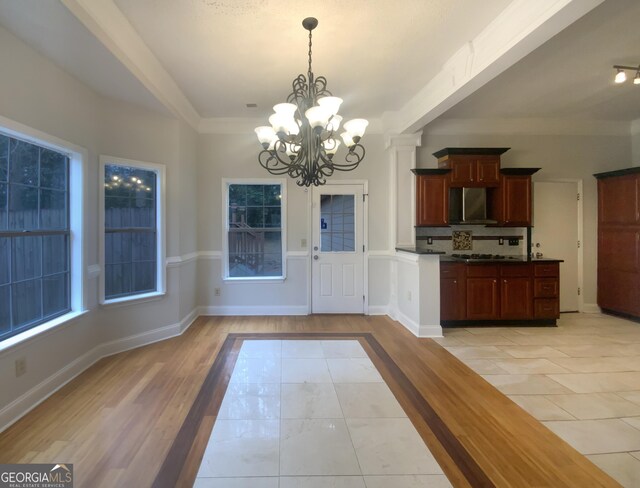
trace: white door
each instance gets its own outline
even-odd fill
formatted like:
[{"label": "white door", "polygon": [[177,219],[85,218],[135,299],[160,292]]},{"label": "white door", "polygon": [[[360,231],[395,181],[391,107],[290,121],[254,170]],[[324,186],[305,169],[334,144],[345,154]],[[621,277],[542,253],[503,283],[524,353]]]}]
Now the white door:
[{"label": "white door", "polygon": [[364,252],[363,185],[345,184],[329,184],[313,188],[312,253],[312,313],[364,313]]},{"label": "white door", "polygon": [[543,256],[565,260],[560,265],[560,312],[575,311],[579,310],[578,279],[578,186],[577,182],[534,182],[534,225],[532,233],[533,253],[541,252]]}]

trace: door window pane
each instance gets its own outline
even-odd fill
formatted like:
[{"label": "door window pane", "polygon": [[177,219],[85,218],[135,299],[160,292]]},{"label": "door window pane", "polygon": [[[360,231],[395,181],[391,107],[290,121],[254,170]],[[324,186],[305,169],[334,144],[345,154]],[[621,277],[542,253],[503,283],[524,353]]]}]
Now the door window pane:
[{"label": "door window pane", "polygon": [[283,251],[282,232],[282,192],[280,184],[257,185],[253,184],[230,184],[228,188],[228,261],[229,277],[279,277],[283,275],[282,255]]},{"label": "door window pane", "polygon": [[355,252],[355,195],[329,195],[323,194],[320,198],[320,244],[322,252]]}]

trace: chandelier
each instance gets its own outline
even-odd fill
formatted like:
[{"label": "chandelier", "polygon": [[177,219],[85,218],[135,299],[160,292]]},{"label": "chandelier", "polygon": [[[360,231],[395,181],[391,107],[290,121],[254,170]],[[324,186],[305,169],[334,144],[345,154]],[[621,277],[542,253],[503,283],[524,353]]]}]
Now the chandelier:
[{"label": "chandelier", "polygon": [[355,169],[364,158],[365,150],[360,141],[368,124],[366,119],[353,119],[345,123],[340,137],[348,150],[343,162],[335,162],[334,158],[341,142],[337,135],[342,119],[338,111],[343,100],[334,96],[327,88],[327,79],[322,76],[315,77],[312,71],[312,32],[318,24],[317,19],[311,17],[303,20],[302,25],[309,33],[308,70],[306,78],[302,73],[292,83],[293,92],[287,97],[287,102],[278,104],[273,107],[275,113],[268,118],[270,126],[257,127],[255,131],[263,148],[258,157],[259,164],[273,175],[287,174],[292,178],[296,179],[299,186],[318,186],[326,183],[326,179],[336,171],[350,171]]}]

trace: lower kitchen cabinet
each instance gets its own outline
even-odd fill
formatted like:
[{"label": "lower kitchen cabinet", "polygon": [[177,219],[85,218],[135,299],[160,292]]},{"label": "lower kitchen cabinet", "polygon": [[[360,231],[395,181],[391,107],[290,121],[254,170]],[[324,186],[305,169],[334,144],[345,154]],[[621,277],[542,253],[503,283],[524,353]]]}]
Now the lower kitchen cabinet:
[{"label": "lower kitchen cabinet", "polygon": [[480,324],[490,321],[553,320],[559,318],[559,262],[552,262],[537,263],[485,264],[441,263],[440,289],[441,293],[441,320],[445,322],[476,321]]},{"label": "lower kitchen cabinet", "polygon": [[471,320],[480,320],[497,319],[500,315],[500,296],[497,277],[486,277],[482,278],[476,277],[469,277],[466,284],[467,294],[466,308],[467,310],[466,319]]},{"label": "lower kitchen cabinet", "polygon": [[533,304],[532,281],[530,277],[506,277],[501,279],[501,309],[500,318],[505,319],[530,319],[533,315]]},{"label": "lower kitchen cabinet", "polygon": [[464,320],[466,315],[465,304],[466,283],[465,282],[465,265],[461,263],[441,263],[440,286],[440,298],[441,296],[440,310],[441,320]]}]

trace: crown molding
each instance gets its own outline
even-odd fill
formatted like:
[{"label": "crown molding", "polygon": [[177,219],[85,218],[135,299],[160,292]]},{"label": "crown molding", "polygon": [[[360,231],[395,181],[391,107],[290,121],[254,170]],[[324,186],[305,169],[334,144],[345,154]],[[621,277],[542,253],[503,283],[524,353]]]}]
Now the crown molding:
[{"label": "crown molding", "polygon": [[514,0],[477,36],[459,49],[443,66],[439,73],[430,81],[398,111],[382,114],[387,132],[398,133],[409,133],[420,129],[501,73],[588,12],[604,1],[602,0]]},{"label": "crown molding", "polygon": [[419,131],[412,134],[385,134],[385,149],[394,148],[413,148],[421,146],[422,138],[423,131]]},{"label": "crown molding", "polygon": [[188,99],[171,76],[162,65],[112,0],[60,0],[70,12],[122,63],[151,93],[175,115],[190,125],[193,129],[197,130],[200,123],[201,118]]},{"label": "crown molding", "polygon": [[[268,123],[266,117],[260,118],[244,118],[239,117],[235,118],[201,118],[197,131],[202,134],[252,134],[256,127],[264,125]],[[370,119],[366,134],[383,134],[383,125],[381,119]]]},{"label": "crown molding", "polygon": [[615,121],[580,119],[554,118],[516,118],[480,119],[438,119],[425,127],[424,132],[429,135],[489,134],[524,135],[576,135],[629,136],[630,130],[630,123],[625,121]]}]

